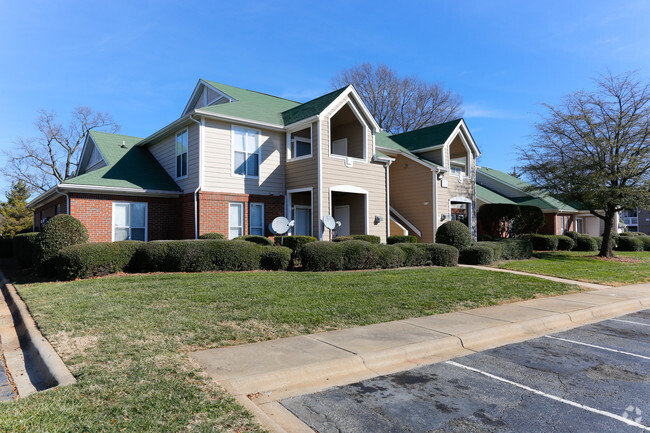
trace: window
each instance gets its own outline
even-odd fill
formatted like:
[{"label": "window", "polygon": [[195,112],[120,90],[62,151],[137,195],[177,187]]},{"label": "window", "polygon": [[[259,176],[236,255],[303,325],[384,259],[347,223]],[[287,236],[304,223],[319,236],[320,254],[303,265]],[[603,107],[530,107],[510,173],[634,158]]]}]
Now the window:
[{"label": "window", "polygon": [[233,174],[242,176],[259,177],[259,164],[260,160],[259,149],[259,131],[252,129],[240,127],[232,127],[233,155],[232,154],[233,169]]},{"label": "window", "polygon": [[456,175],[460,175],[464,173],[462,167],[452,165],[451,168],[451,173]]},{"label": "window", "polygon": [[147,241],[146,229],[147,213],[147,203],[133,202],[134,203],[122,202],[113,202],[113,241],[132,240],[136,240]]},{"label": "window", "polygon": [[243,229],[244,215],[243,203],[229,203],[229,239],[233,239],[243,235]]},{"label": "window", "polygon": [[311,236],[311,208],[308,206],[294,205],[294,218],[295,224],[293,230],[293,235]]},{"label": "window", "polygon": [[251,235],[257,235],[264,236],[264,205],[261,203],[250,203],[250,227],[249,231]]},{"label": "window", "polygon": [[292,140],[292,147],[291,158],[296,158],[304,156],[308,156],[311,155],[311,139],[302,137],[294,137]]},{"label": "window", "polygon": [[60,204],[57,204],[55,210],[55,215],[59,215],[60,214],[60,210],[61,206]]},{"label": "window", "polygon": [[577,218],[576,221],[576,231],[579,233],[583,234],[584,232],[584,222],[583,218]]},{"label": "window", "polygon": [[185,131],[179,132],[176,136],[176,178],[182,178],[187,176],[188,172],[188,129],[183,130]]}]

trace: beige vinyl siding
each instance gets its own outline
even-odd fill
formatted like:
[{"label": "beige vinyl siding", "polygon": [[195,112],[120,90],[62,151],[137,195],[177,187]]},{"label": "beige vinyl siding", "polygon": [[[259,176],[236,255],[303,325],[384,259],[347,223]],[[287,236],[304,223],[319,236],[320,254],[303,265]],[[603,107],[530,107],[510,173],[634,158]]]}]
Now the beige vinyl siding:
[{"label": "beige vinyl siding", "polygon": [[[453,175],[449,172],[445,173],[444,177],[447,181],[448,187],[443,189],[442,185],[442,181],[438,181],[437,196],[438,211],[437,226],[449,220],[441,221],[441,215],[451,215],[451,199],[455,197],[463,197],[471,200],[471,206],[470,211],[472,226],[472,232],[476,234],[476,227],[475,190],[475,160],[470,151],[470,176],[463,176],[463,182],[460,184],[458,175]],[[446,168],[449,169],[449,147],[445,147],[445,158],[447,163]]]},{"label": "beige vinyl siding", "polygon": [[[433,242],[434,235],[433,218],[433,181],[435,173],[425,166],[402,156],[398,155],[390,167],[390,196],[391,206],[419,230],[423,235],[418,238],[418,242]],[[415,233],[409,232],[409,234],[417,236]],[[424,202],[430,202],[426,206]]]},{"label": "beige vinyl siding", "polygon": [[261,150],[260,159],[259,178],[252,178],[232,175],[232,135],[230,123],[206,119],[204,133],[204,179],[203,190],[214,192],[225,192],[245,194],[266,194],[284,195],[285,187],[284,183],[285,173],[284,165],[285,157],[285,133],[253,128],[260,130],[260,144]]},{"label": "beige vinyl siding", "polygon": [[175,148],[176,134],[186,128],[181,128],[155,142],[149,146],[149,150],[167,172],[176,182],[184,192],[192,192],[198,187],[199,169],[199,125],[193,124],[188,126],[188,174],[186,178],[180,179],[176,178],[176,152]]}]

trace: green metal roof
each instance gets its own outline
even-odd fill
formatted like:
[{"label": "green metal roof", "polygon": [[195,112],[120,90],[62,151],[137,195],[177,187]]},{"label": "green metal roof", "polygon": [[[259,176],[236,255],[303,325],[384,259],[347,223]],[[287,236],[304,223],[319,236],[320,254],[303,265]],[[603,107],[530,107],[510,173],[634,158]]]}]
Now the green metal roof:
[{"label": "green metal roof", "polygon": [[135,146],[142,138],[94,131],[90,131],[91,136],[105,159],[107,166],[65,180],[62,185],[85,185],[121,188],[130,188],[144,190],[181,191],[179,187],[148,150]]},{"label": "green metal roof", "polygon": [[382,148],[391,149],[395,151],[403,153],[413,158],[417,159],[430,166],[438,168],[443,168],[442,166],[420,156],[412,152],[395,141],[393,140],[393,136],[383,131],[380,132],[376,133],[375,138],[375,145]]},{"label": "green metal roof", "polygon": [[498,193],[476,183],[476,194],[478,199],[487,203],[496,204],[516,204],[515,202],[508,198],[499,194]]},{"label": "green metal roof", "polygon": [[282,113],[282,116],[284,121],[284,125],[288,125],[313,116],[319,114],[337,98],[348,87],[344,87],[297,106]]},{"label": "green metal roof", "polygon": [[411,151],[438,145],[444,144],[462,119],[457,119],[455,120],[439,124],[399,134],[392,135],[391,138],[393,140],[403,147]]},{"label": "green metal roof", "polygon": [[482,167],[477,167],[478,172],[494,178],[504,183],[522,191],[529,195],[528,197],[521,197],[509,198],[518,204],[536,206],[543,210],[577,211],[575,208],[559,200],[552,196],[547,192],[538,189],[530,190],[532,185],[527,182],[498,170]]}]

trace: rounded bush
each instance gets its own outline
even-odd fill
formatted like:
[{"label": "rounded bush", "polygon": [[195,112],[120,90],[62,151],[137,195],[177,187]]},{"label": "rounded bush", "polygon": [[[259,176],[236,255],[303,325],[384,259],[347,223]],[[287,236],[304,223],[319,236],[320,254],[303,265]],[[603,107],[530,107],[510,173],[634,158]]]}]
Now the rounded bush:
[{"label": "rounded bush", "polygon": [[257,235],[246,235],[235,238],[235,240],[237,240],[246,241],[258,244],[258,245],[267,246],[272,246],[275,244],[271,240],[263,236]]},{"label": "rounded bush", "polygon": [[621,236],[618,242],[616,249],[619,251],[644,251],[644,244],[640,237],[635,235],[630,236]]},{"label": "rounded bush", "polygon": [[58,252],[63,248],[73,245],[87,242],[89,238],[87,229],[78,219],[66,214],[59,214],[48,220],[37,237],[37,246],[36,251],[37,261],[40,267],[39,271],[47,273],[55,271],[54,265],[52,261]]},{"label": "rounded bush", "polygon": [[368,242],[372,244],[380,244],[380,236],[370,235],[357,234],[357,235],[340,236],[333,239],[334,242],[340,242],[352,240],[359,240]]},{"label": "rounded bush", "polygon": [[399,243],[394,245],[401,249],[405,253],[404,266],[408,267],[417,266],[427,266],[431,265],[431,259],[429,253],[423,246],[424,244],[403,243]]},{"label": "rounded bush", "polygon": [[324,241],[317,241],[304,244],[300,249],[300,259],[305,270],[308,271],[332,271],[344,269],[344,257],[343,252],[339,245],[335,243]]},{"label": "rounded bush", "polygon": [[463,223],[456,221],[448,221],[441,225],[436,232],[436,242],[453,246],[460,250],[471,245],[472,242],[470,229]]},{"label": "rounded bush", "polygon": [[642,236],[638,238],[642,241],[644,247],[644,251],[650,251],[650,236]]},{"label": "rounded bush", "polygon": [[170,241],[152,241],[139,244],[129,267],[130,272],[146,272],[171,271],[171,269],[165,269],[165,261],[167,253],[167,249]]},{"label": "rounded bush", "polygon": [[294,268],[301,265],[300,252],[301,248],[305,245],[312,242],[316,242],[318,240],[314,237],[310,236],[302,236],[297,235],[293,236],[275,236],[275,244],[278,245],[287,247],[292,250],[292,254],[290,266],[292,268]]},{"label": "rounded bush", "polygon": [[576,243],[579,236],[581,236],[581,234],[577,232],[573,231],[567,231],[565,234],[565,236],[567,236],[571,238],[574,242],[574,244]]},{"label": "rounded bush", "polygon": [[37,245],[38,233],[36,232],[29,232],[31,233],[16,234],[13,240],[13,256],[23,268],[30,268],[34,265]]},{"label": "rounded bush", "polygon": [[351,270],[370,269],[377,268],[379,264],[379,256],[378,251],[371,243],[360,240],[350,240],[338,244],[337,247],[342,251],[344,260],[343,265],[343,270]]},{"label": "rounded bush", "polygon": [[416,236],[406,235],[392,235],[394,236],[389,236],[387,239],[387,244],[392,245],[392,244],[401,243],[417,243],[417,238]]},{"label": "rounded bush", "polygon": [[[597,246],[597,250],[600,250],[602,247],[603,241],[603,237],[601,236],[597,237],[592,237],[596,242]],[[574,245],[574,249],[575,251],[575,247]]]},{"label": "rounded bush", "polygon": [[533,244],[529,239],[505,239],[497,242],[503,246],[503,250],[501,254],[501,259],[506,260],[524,260],[532,258]]},{"label": "rounded bush", "polygon": [[645,234],[641,232],[633,232],[627,231],[619,234],[620,236],[624,236],[635,237],[644,236]]},{"label": "rounded bush", "polygon": [[460,254],[459,261],[464,264],[475,265],[488,265],[494,262],[493,249],[489,247],[485,246],[475,245],[460,250]]},{"label": "rounded bush", "polygon": [[557,249],[561,251],[569,251],[573,249],[575,245],[575,242],[571,237],[567,236],[557,236],[558,240],[558,245]]},{"label": "rounded bush", "polygon": [[491,248],[493,252],[493,261],[504,260],[506,259],[506,244],[502,242],[493,241],[495,242],[478,242],[473,244],[472,246],[479,246]]},{"label": "rounded bush", "polygon": [[213,232],[209,233],[206,233],[199,236],[199,239],[220,239],[224,240],[228,238],[224,235],[219,233]]},{"label": "rounded bush", "polygon": [[260,263],[260,268],[266,270],[286,270],[290,263],[292,250],[287,247],[277,246],[266,246],[262,248]]},{"label": "rounded bush", "polygon": [[598,247],[596,239],[592,238],[591,236],[585,235],[580,235],[577,240],[576,244],[574,248],[575,251],[597,251]]},{"label": "rounded bush", "polygon": [[477,240],[480,242],[493,241],[495,241],[499,239],[495,237],[488,234],[478,234],[477,236]]},{"label": "rounded bush", "polygon": [[533,249],[539,251],[557,251],[559,242],[558,236],[552,235],[543,235],[535,234],[531,236],[530,240],[533,246]]},{"label": "rounded bush", "polygon": [[69,246],[62,249],[57,253],[55,260],[57,272],[60,278],[66,280],[90,278],[96,276],[101,276],[123,271],[128,268],[140,244],[144,243],[140,241],[120,241],[121,242],[86,243]]},{"label": "rounded bush", "polygon": [[259,269],[260,265],[261,249],[259,245],[250,242],[234,240],[228,241],[220,241],[216,240],[209,243],[209,247],[211,248],[214,262],[214,270],[223,271],[245,271]]},{"label": "rounded bush", "polygon": [[406,255],[404,251],[398,247],[394,245],[383,245],[374,245],[375,250],[376,249],[378,257],[378,267],[385,268],[395,268],[403,266],[405,261]]},{"label": "rounded bush", "polygon": [[431,243],[427,243],[425,244],[419,244],[428,254],[431,265],[435,266],[450,267],[457,266],[459,258],[459,250],[451,245]]}]

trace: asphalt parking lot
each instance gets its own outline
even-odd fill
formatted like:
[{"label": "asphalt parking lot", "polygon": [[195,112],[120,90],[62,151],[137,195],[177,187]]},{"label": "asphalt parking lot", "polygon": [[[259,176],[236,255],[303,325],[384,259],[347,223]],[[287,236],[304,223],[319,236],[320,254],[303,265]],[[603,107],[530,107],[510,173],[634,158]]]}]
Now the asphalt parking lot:
[{"label": "asphalt parking lot", "polygon": [[281,404],[319,433],[340,432],[629,432],[650,431],[650,309],[640,312],[515,344],[509,345],[400,373],[379,377],[345,386],[332,388],[319,393],[284,399]]}]

